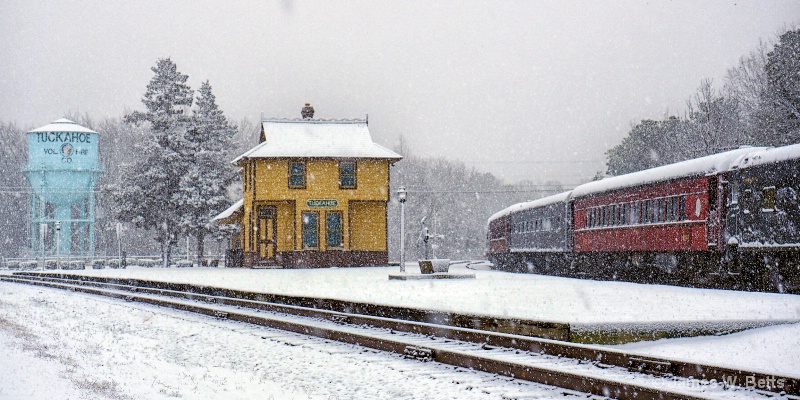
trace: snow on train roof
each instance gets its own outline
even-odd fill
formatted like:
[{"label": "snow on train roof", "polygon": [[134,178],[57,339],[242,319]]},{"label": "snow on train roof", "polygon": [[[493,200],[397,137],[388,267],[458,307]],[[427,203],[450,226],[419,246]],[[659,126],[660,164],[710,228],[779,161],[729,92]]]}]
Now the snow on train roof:
[{"label": "snow on train roof", "polygon": [[795,159],[800,159],[800,144],[791,145],[775,148],[769,148],[752,152],[741,156],[734,162],[731,168],[738,168],[740,169],[765,164]]},{"label": "snow on train roof", "polygon": [[539,207],[566,201],[569,197],[571,191],[564,192],[535,200],[514,204],[492,215],[488,220],[490,222],[496,219],[507,215],[513,212],[516,212],[532,208]]},{"label": "snow on train roof", "polygon": [[632,173],[608,178],[583,184],[575,188],[572,193],[574,198],[581,197],[627,187],[636,187],[651,183],[667,181],[676,178],[692,176],[701,176],[717,172],[729,170],[736,160],[747,154],[765,150],[765,147],[747,147],[672,164]]}]

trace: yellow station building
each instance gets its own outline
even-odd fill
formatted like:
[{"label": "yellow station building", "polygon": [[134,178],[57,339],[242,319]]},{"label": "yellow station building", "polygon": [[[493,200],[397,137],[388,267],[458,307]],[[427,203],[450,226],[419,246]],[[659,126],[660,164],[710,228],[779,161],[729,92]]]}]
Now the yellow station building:
[{"label": "yellow station building", "polygon": [[367,120],[327,120],[313,119],[313,109],[307,105],[303,110],[304,119],[271,119],[262,121],[261,143],[232,161],[242,169],[243,199],[214,219],[218,223],[237,223],[241,228],[232,245],[240,247],[241,265],[245,267],[278,266],[289,268],[382,265],[388,264],[387,205],[390,195],[389,184],[390,166],[403,157],[371,141]]}]

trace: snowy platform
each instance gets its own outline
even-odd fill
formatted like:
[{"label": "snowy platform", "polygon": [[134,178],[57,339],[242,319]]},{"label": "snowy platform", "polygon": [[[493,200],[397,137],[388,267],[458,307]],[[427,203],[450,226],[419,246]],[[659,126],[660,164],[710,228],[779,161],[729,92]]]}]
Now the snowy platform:
[{"label": "snowy platform", "polygon": [[[129,278],[193,284],[281,295],[316,297],[353,302],[491,317],[508,320],[516,319],[551,324],[565,324],[569,326],[570,340],[584,342],[619,343],[638,340],[728,333],[753,328],[788,323],[800,322],[800,296],[794,295],[699,289],[658,285],[646,285],[623,282],[605,282],[472,269],[462,265],[452,265],[449,273],[475,275],[477,279],[414,279],[403,281],[387,279],[387,275],[399,275],[399,266],[355,268],[297,269],[268,269],[264,270],[209,268],[140,268],[69,271],[65,273],[117,278]],[[406,275],[420,275],[418,266],[414,263],[406,263]]]}]

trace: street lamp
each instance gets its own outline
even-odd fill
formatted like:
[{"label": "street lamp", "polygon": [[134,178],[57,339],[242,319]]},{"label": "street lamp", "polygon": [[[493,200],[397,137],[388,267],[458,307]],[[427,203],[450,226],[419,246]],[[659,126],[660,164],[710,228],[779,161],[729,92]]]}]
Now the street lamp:
[{"label": "street lamp", "polygon": [[405,203],[407,199],[407,192],[405,186],[401,186],[397,191],[398,199],[400,203],[401,207],[401,225],[400,252],[400,272],[405,274],[405,245],[404,222],[404,209]]},{"label": "street lamp", "polygon": [[61,222],[56,220],[55,224],[56,248],[56,257],[57,269],[59,270],[61,269],[60,260],[60,246]]},{"label": "street lamp", "polygon": [[116,234],[118,245],[118,268],[122,269],[122,262],[121,241],[121,237],[122,223],[117,221],[116,226]]}]

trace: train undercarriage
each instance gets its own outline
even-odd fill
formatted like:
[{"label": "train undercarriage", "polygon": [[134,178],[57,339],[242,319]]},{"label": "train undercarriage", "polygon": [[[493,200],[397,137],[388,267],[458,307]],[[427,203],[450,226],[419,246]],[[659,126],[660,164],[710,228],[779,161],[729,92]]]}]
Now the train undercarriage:
[{"label": "train undercarriage", "polygon": [[579,253],[559,252],[513,252],[492,254],[489,258],[498,270],[556,276],[599,280],[620,281],[649,284],[663,284],[689,287],[800,294],[800,253],[793,251],[759,251],[740,249],[738,251],[722,253],[714,251],[692,252],[583,252]]}]

